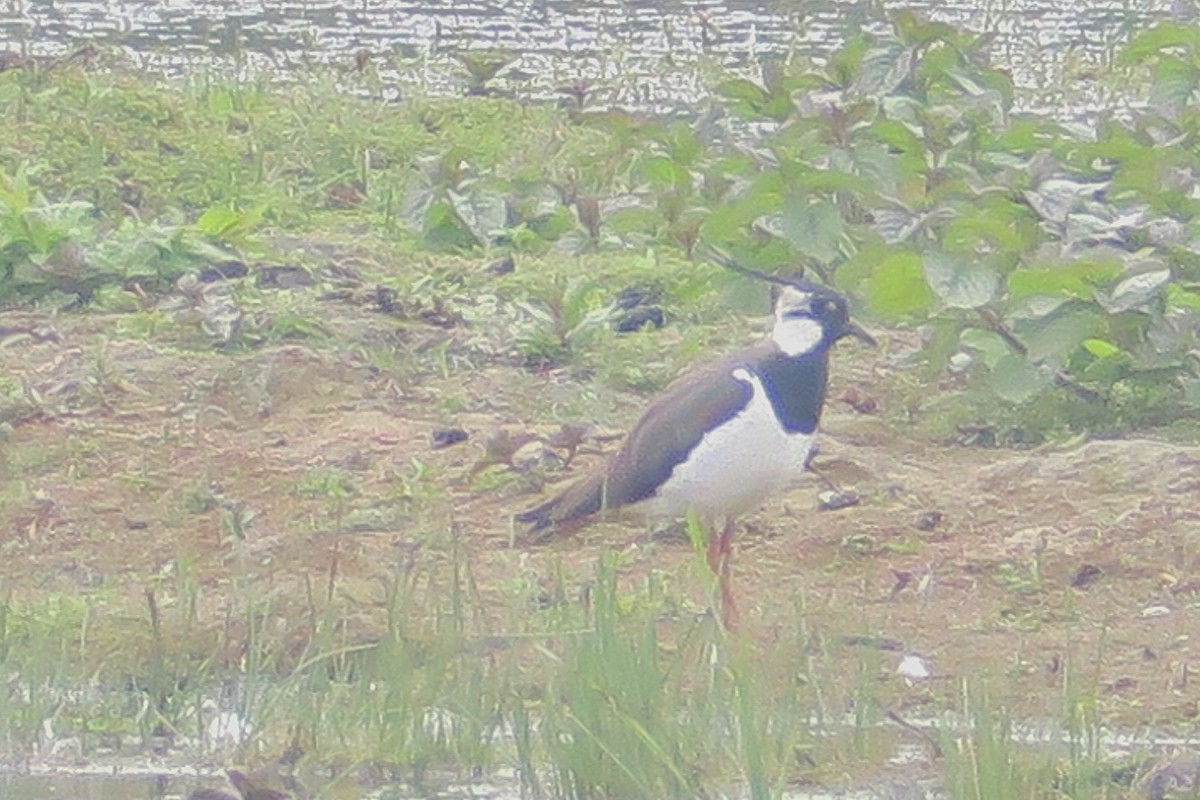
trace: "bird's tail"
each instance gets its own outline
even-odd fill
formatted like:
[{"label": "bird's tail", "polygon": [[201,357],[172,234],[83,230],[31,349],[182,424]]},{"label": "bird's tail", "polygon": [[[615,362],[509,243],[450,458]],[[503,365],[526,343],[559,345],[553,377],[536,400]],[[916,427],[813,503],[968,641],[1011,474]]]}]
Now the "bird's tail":
[{"label": "bird's tail", "polygon": [[601,510],[604,498],[603,482],[593,477],[574,484],[553,498],[539,505],[514,515],[515,521],[531,525],[526,538],[528,543],[542,543],[558,536],[571,533],[587,522],[587,518]]},{"label": "bird's tail", "polygon": [[554,525],[554,513],[561,501],[562,494],[552,499],[537,506],[514,515],[514,519],[518,522],[531,525],[531,531],[538,531]]}]

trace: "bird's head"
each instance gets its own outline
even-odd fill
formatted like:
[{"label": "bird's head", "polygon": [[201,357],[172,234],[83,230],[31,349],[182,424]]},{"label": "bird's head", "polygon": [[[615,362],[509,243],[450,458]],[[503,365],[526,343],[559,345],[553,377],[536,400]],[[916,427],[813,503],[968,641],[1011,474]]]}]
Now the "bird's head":
[{"label": "bird's head", "polygon": [[778,283],[774,293],[775,323],[772,336],[777,346],[788,356],[796,356],[818,351],[847,336],[853,336],[873,346],[877,343],[872,336],[850,319],[846,299],[833,290],[800,280]]}]

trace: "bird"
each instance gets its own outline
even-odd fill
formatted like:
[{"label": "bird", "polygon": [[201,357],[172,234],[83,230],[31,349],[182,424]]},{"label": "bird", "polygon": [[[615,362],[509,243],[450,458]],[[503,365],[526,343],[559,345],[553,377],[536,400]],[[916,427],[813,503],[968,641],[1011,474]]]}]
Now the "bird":
[{"label": "bird", "polygon": [[776,284],[773,327],[769,336],[756,344],[685,372],[650,404],[617,451],[602,468],[578,480],[549,500],[513,516],[541,540],[588,525],[607,511],[627,507],[650,518],[667,519],[693,515],[707,531],[706,560],[718,582],[722,624],[733,629],[738,616],[729,583],[735,521],[787,487],[814,455],[817,430],[826,394],[830,350],[837,341],[851,335],[874,347],[875,339],[850,318],[846,298],[832,289],[801,279],[768,278]]},{"label": "bird", "polygon": [[[226,773],[229,780],[242,800],[289,800],[289,795],[283,792],[261,786],[253,782],[243,773],[234,769],[229,769]],[[186,800],[238,800],[235,796],[223,791],[214,789],[200,789],[189,794]]]}]

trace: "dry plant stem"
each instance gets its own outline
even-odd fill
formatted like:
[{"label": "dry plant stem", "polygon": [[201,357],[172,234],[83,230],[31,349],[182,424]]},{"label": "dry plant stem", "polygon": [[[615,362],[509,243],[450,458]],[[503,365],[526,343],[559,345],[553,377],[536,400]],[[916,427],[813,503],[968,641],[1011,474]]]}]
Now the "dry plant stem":
[{"label": "dry plant stem", "polygon": [[928,744],[930,748],[932,757],[941,759],[943,756],[943,751],[940,745],[928,732],[917,727],[899,715],[899,713],[893,710],[887,710],[886,717],[896,723],[906,730],[914,734]]},{"label": "dry plant stem", "polygon": [[[1028,349],[1004,323],[992,311],[984,309],[978,309],[979,316],[983,321],[987,329],[997,334],[1011,350],[1022,356],[1028,357]],[[1055,370],[1054,379],[1057,384],[1067,389],[1086,402],[1096,402],[1102,398],[1099,393],[1079,383],[1061,370]]]}]

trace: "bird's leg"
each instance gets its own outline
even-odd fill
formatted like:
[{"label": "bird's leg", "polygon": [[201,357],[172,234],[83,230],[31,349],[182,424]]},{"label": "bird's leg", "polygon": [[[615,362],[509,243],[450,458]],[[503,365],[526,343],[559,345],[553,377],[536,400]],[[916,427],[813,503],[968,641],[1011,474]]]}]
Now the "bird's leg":
[{"label": "bird's leg", "polygon": [[810,451],[805,461],[804,466],[805,470],[812,473],[827,489],[838,494],[843,494],[842,489],[820,469],[816,467],[814,462],[819,452],[819,447],[815,444]]},{"label": "bird's leg", "polygon": [[738,610],[732,594],[731,583],[731,565],[733,536],[735,528],[734,519],[727,519],[723,529],[718,535],[714,536],[718,543],[718,568],[713,570],[718,579],[719,599],[722,623],[726,631],[730,631],[736,628],[739,618]]},{"label": "bird's leg", "polygon": [[709,530],[706,548],[706,560],[711,573],[715,578],[719,578],[721,571],[721,556],[722,534],[714,530]]}]

